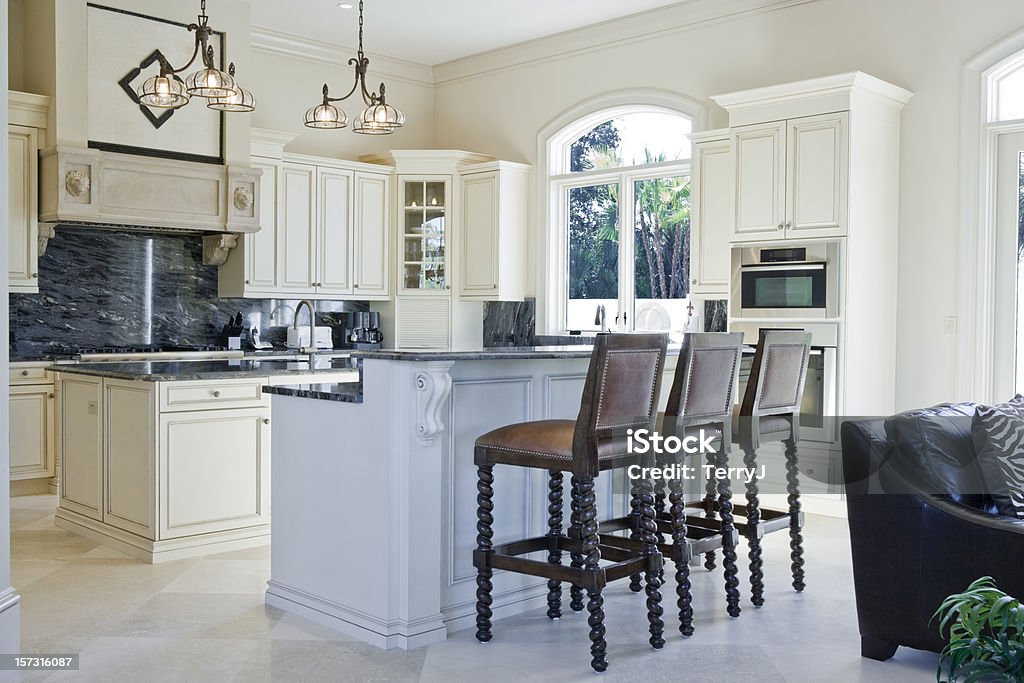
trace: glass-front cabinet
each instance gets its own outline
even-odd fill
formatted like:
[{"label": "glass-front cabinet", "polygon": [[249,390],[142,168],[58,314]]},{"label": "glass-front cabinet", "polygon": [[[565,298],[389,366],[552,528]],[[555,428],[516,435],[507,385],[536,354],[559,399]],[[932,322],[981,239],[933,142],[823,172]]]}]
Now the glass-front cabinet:
[{"label": "glass-front cabinet", "polygon": [[448,225],[451,181],[449,177],[427,176],[401,176],[401,234],[400,239],[402,264],[400,270],[400,287],[405,292],[426,292],[441,293],[450,289],[450,275],[448,255]]}]

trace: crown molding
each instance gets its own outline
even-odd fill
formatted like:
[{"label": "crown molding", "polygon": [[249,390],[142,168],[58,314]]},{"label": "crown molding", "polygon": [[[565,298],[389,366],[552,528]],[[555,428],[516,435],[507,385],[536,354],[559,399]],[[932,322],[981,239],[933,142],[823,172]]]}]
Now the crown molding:
[{"label": "crown molding", "polygon": [[[351,69],[347,61],[357,53],[355,48],[333,43],[315,40],[265,27],[253,25],[251,29],[251,48],[263,52],[282,55],[343,69]],[[370,55],[373,71],[389,78],[418,85],[434,86],[433,69],[429,66],[381,55]]]},{"label": "crown molding", "polygon": [[819,0],[684,0],[678,3],[626,16],[447,62],[433,66],[433,78],[435,85],[441,85],[494,72],[558,59],[690,30],[704,25],[726,21],[746,15],[778,10]]}]

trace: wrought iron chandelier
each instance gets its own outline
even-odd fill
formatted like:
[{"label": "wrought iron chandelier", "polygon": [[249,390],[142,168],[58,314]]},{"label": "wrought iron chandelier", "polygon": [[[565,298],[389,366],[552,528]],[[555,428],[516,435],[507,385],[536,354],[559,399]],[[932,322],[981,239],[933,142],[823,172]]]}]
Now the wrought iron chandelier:
[{"label": "wrought iron chandelier", "polygon": [[[197,23],[188,24],[188,32],[195,32],[195,49],[188,63],[176,69],[163,56],[159,55],[160,75],[148,78],[137,91],[140,104],[156,108],[176,109],[188,104],[193,96],[208,98],[207,106],[215,110],[233,112],[252,112],[255,108],[255,98],[250,91],[239,86],[235,79],[235,65],[231,63],[227,73],[216,68],[214,60],[214,49],[209,40],[213,31],[208,24],[209,18],[206,13],[206,0],[201,0],[201,8]],[[177,74],[184,72],[196,62],[197,58],[201,58],[203,68],[191,74],[183,82]]]},{"label": "wrought iron chandelier", "polygon": [[358,89],[366,107],[353,122],[352,129],[357,133],[372,135],[388,135],[405,124],[405,117],[403,113],[386,102],[384,82],[380,84],[378,92],[370,92],[366,86],[366,74],[369,62],[363,51],[363,0],[359,1],[358,35],[358,51],[356,56],[347,62],[355,68],[355,81],[349,92],[342,97],[330,98],[328,85],[324,83],[322,91],[323,101],[305,112],[304,125],[311,128],[338,129],[346,127],[350,121],[344,110],[331,104],[349,99]]}]

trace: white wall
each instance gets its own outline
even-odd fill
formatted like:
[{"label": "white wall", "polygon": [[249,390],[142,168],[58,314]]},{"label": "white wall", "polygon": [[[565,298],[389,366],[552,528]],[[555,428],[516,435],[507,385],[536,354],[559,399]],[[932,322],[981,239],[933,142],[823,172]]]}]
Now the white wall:
[{"label": "white wall", "polygon": [[[5,483],[0,488],[0,651],[7,653],[20,653],[20,616],[19,597],[11,584],[9,487],[5,484],[9,479],[9,394],[7,382],[0,385],[0,482]],[[8,0],[0,0],[0,70],[0,129],[6,129],[8,120],[8,52],[6,43],[8,39]],[[0,280],[0,337],[7,338],[9,323],[8,283],[5,278]],[[6,179],[8,175],[7,136],[0,140],[0,177]],[[0,262],[7,262],[8,227],[6,219],[0,231]],[[0,216],[8,216],[8,185],[4,181],[0,186]],[[0,354],[0,376],[8,376],[8,353]],[[15,672],[0,672],[0,681],[14,681],[16,676]]]},{"label": "white wall", "polygon": [[[630,88],[664,88],[707,102],[710,128],[727,125],[726,114],[707,99],[710,95],[860,69],[916,93],[903,114],[901,154],[900,269],[897,407],[908,408],[956,398],[957,338],[943,335],[944,316],[957,314],[956,291],[963,274],[957,273],[961,70],[970,57],[1008,33],[1024,28],[1020,0],[986,0],[985,4],[927,0],[822,0],[769,12],[754,12],[729,20],[622,44],[446,81],[445,75],[462,73],[473,62],[440,66],[435,100],[436,146],[486,151],[514,161],[536,162],[538,131],[565,110],[603,93]],[[607,41],[620,38],[616,23],[607,24]],[[533,224],[531,242],[535,256],[539,226]],[[492,56],[475,62],[490,64]]]}]

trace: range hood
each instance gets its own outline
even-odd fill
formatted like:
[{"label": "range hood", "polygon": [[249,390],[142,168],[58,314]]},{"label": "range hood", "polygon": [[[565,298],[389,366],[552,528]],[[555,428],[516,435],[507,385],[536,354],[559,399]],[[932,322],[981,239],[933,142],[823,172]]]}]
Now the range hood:
[{"label": "range hood", "polygon": [[260,230],[259,199],[261,170],[245,166],[217,165],[123,154],[101,150],[57,146],[40,152],[39,220],[50,225],[40,228],[41,238],[53,237],[53,225],[61,224],[153,230],[170,230],[204,234],[204,264],[221,265],[240,235]]}]

